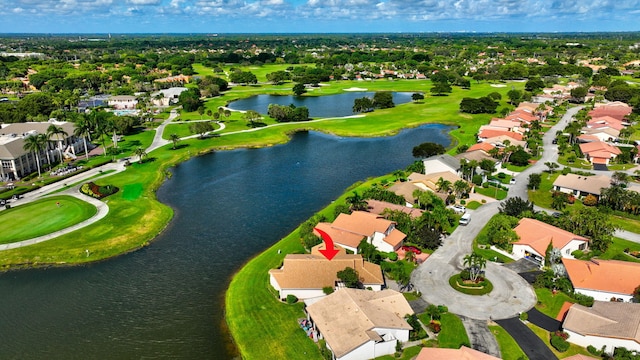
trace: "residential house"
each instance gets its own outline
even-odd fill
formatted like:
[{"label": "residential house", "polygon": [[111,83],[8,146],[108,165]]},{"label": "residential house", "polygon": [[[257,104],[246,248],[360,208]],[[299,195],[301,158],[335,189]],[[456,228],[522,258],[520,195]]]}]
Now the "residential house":
[{"label": "residential house", "polygon": [[395,223],[385,219],[375,214],[362,211],[355,211],[351,214],[341,214],[331,223],[322,222],[317,225],[317,229],[324,231],[333,239],[334,243],[356,253],[359,244],[364,238],[369,243],[375,246],[379,251],[386,252],[393,252],[402,246],[406,235],[395,228]]},{"label": "residential house", "polygon": [[403,317],[414,314],[407,301],[401,293],[389,289],[378,292],[343,288],[306,307],[308,319],[312,324],[313,331],[312,336],[317,339],[324,339],[328,349],[332,351],[334,360],[364,360],[395,353],[398,342],[405,342],[409,340],[409,334],[412,328]]},{"label": "residential house", "polygon": [[177,103],[179,95],[188,89],[185,87],[171,87],[171,88],[160,90],[151,94],[152,101],[155,106],[169,106]]},{"label": "residential house", "polygon": [[513,243],[512,253],[515,259],[527,258],[543,266],[547,249],[550,243],[554,249],[559,249],[563,257],[567,257],[573,259],[572,252],[576,250],[586,250],[588,245],[588,239],[540,221],[528,218],[522,218],[514,229],[519,238],[517,242]]},{"label": "residential house", "polygon": [[177,75],[175,76],[171,76],[154,80],[155,82],[162,83],[171,83],[182,84],[189,83],[191,79],[191,77],[189,76],[181,75]]},{"label": "residential house", "polygon": [[441,154],[430,157],[423,160],[425,170],[425,174],[440,173],[438,172],[448,171],[455,175],[459,175],[460,164],[459,160],[450,155],[446,154]]},{"label": "residential house", "polygon": [[592,119],[605,116],[609,116],[621,121],[632,112],[632,107],[622,102],[613,102],[605,104],[595,104],[594,109],[588,112],[588,114]]},{"label": "residential house", "polygon": [[353,269],[357,272],[364,287],[370,288],[374,291],[380,291],[385,284],[383,275],[380,266],[366,261],[358,254],[347,254],[343,247],[336,247],[339,251],[331,261],[318,251],[326,248],[324,243],[313,247],[310,254],[289,254],[285,256],[282,266],[278,269],[273,269],[269,271],[271,285],[278,291],[280,299],[285,299],[289,295],[293,295],[302,300],[314,299],[325,296],[323,288],[329,287],[334,289],[340,286],[340,281],[336,274],[348,267]]},{"label": "residential house", "polygon": [[480,127],[479,131],[486,130],[484,129],[493,130],[507,131],[520,133],[522,134],[529,130],[523,127],[519,121],[500,119],[494,118],[488,125],[484,125]]},{"label": "residential house", "polygon": [[590,128],[586,127],[581,130],[582,134],[577,138],[579,142],[588,142],[601,141],[608,142],[613,141],[619,137],[620,131],[615,129],[604,126],[596,126],[598,127]]},{"label": "residential house", "polygon": [[520,146],[526,149],[527,145],[526,141],[517,140],[512,137],[505,135],[500,135],[484,139],[483,143],[488,143],[493,145],[497,147],[505,147],[508,141],[509,146]]},{"label": "residential house", "polygon": [[478,141],[483,142],[490,138],[501,136],[505,136],[517,141],[523,141],[524,137],[523,134],[508,131],[500,130],[485,129],[478,133]]},{"label": "residential house", "polygon": [[520,123],[529,124],[534,121],[536,121],[540,119],[535,115],[527,111],[521,110],[515,110],[507,115],[505,118],[507,120],[516,121]]},{"label": "residential house", "polygon": [[108,105],[114,109],[119,110],[128,110],[135,109],[138,102],[135,96],[129,95],[119,95],[117,96],[111,96],[108,100]]},{"label": "residential house", "polygon": [[368,209],[367,207],[368,212],[379,215],[384,215],[385,211],[389,210],[392,211],[399,211],[407,214],[413,218],[419,218],[424,212],[423,210],[416,208],[405,206],[395,204],[382,201],[369,199],[371,200],[367,200]]},{"label": "residential house", "polygon": [[35,122],[2,124],[0,131],[0,181],[16,180],[37,171],[37,167],[36,156],[31,152],[24,150],[25,139],[31,136],[35,136],[39,134],[46,134],[49,126],[54,125],[61,127],[68,135],[56,135],[50,138],[45,147],[38,155],[41,168],[50,158],[52,162],[63,160],[59,157],[66,158],[75,158],[77,154],[85,151],[83,139],[73,135],[74,131],[74,127],[73,123],[67,122],[60,122],[52,120],[48,122]]},{"label": "residential house", "polygon": [[415,360],[449,360],[453,359],[462,360],[499,360],[500,358],[481,352],[463,345],[459,349],[437,348],[422,348]]},{"label": "residential house", "polygon": [[597,358],[580,354],[577,354],[572,356],[564,358],[563,360],[601,360],[601,358]]},{"label": "residential house", "polygon": [[592,128],[596,129],[609,128],[615,129],[619,131],[625,127],[625,123],[622,121],[610,116],[602,116],[600,117],[595,117],[587,122],[587,128]]},{"label": "residential house", "polygon": [[594,142],[586,143],[579,144],[580,149],[583,154],[588,161],[595,165],[597,164],[602,165],[608,165],[610,161],[614,159],[621,154],[621,150],[615,146],[609,144],[605,142],[599,141]]},{"label": "residential house", "polygon": [[587,261],[563,258],[562,260],[567,272],[568,277],[572,283],[576,292],[593,297],[595,300],[604,301],[609,301],[613,299],[624,301],[631,301],[634,289],[640,284],[640,263],[615,260],[595,260]]},{"label": "residential house", "polygon": [[486,141],[484,142],[477,143],[469,147],[466,152],[471,152],[479,150],[483,151],[488,154],[492,149],[496,147],[495,145]]},{"label": "residential house", "polygon": [[553,190],[573,195],[579,197],[586,196],[590,194],[599,198],[602,188],[608,188],[611,184],[611,178],[605,175],[586,176],[574,174],[568,174],[564,175],[560,175],[553,184]]},{"label": "residential house", "polygon": [[640,351],[640,304],[603,301],[595,301],[592,307],[587,307],[577,304],[571,306],[563,323],[564,330],[569,334],[568,341],[583,347],[592,346],[599,350],[606,345],[605,352],[612,354],[617,347],[622,347],[632,351]]}]

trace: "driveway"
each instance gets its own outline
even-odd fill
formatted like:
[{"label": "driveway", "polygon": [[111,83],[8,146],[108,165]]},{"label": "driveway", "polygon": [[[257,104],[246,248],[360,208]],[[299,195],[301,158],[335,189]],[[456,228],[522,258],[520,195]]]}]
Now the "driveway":
[{"label": "driveway", "polygon": [[469,211],[472,221],[466,226],[459,226],[428,259],[415,270],[412,275],[412,282],[421,293],[423,299],[429,303],[439,305],[446,305],[450,312],[473,319],[482,320],[510,318],[530,309],[535,305],[537,299],[533,290],[526,281],[515,272],[493,262],[488,262],[485,272],[487,277],[494,285],[494,289],[491,293],[480,296],[475,296],[463,294],[453,289],[448,282],[449,278],[463,269],[463,257],[471,253],[473,240],[491,217],[497,212],[498,202],[484,205],[474,211]]},{"label": "driveway", "polygon": [[534,308],[528,311],[528,321],[548,331],[553,332],[561,329],[562,323],[554,318],[547,316]]},{"label": "driveway", "polygon": [[461,319],[471,343],[472,348],[481,352],[492,355],[498,358],[501,358],[500,348],[495,337],[487,326],[487,321],[473,319],[462,316],[460,316]]},{"label": "driveway", "polygon": [[495,322],[506,330],[511,335],[521,348],[526,355],[531,360],[549,360],[558,359],[540,338],[530,329],[526,325],[520,321],[518,317],[514,317],[514,318],[499,320]]}]

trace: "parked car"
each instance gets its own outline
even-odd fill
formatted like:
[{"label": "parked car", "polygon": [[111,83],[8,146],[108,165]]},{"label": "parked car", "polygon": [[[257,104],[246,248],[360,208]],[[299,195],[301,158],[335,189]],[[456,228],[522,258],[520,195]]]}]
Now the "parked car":
[{"label": "parked car", "polygon": [[402,249],[403,251],[408,252],[412,252],[416,254],[417,255],[421,254],[422,252],[421,250],[413,246],[403,246]]},{"label": "parked car", "polygon": [[466,213],[466,207],[457,204],[450,207],[452,210],[458,214],[462,214]]},{"label": "parked car", "polygon": [[515,178],[511,178],[509,182],[509,184],[514,185],[512,184],[516,184],[516,180]]},{"label": "parked car", "polygon": [[466,213],[460,218],[459,223],[461,225],[466,225],[470,222],[471,218],[471,214],[467,213]]}]

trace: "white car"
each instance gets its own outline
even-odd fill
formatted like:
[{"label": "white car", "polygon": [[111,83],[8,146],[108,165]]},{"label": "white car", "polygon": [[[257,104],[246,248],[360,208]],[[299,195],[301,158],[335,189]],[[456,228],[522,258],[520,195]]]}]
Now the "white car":
[{"label": "white car", "polygon": [[451,206],[451,209],[455,212],[459,214],[463,214],[466,213],[466,207],[465,207],[461,205],[456,205],[458,204]]},{"label": "white car", "polygon": [[511,178],[509,182],[511,185],[516,184],[516,180],[515,178]]}]

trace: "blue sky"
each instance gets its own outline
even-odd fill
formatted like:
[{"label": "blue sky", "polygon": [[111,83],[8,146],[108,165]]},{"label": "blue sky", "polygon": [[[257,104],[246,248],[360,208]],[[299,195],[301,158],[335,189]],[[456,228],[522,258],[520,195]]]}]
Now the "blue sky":
[{"label": "blue sky", "polygon": [[384,32],[455,32],[459,31],[478,32],[543,32],[640,31],[640,0],[340,0],[0,0],[0,33],[215,33]]}]

